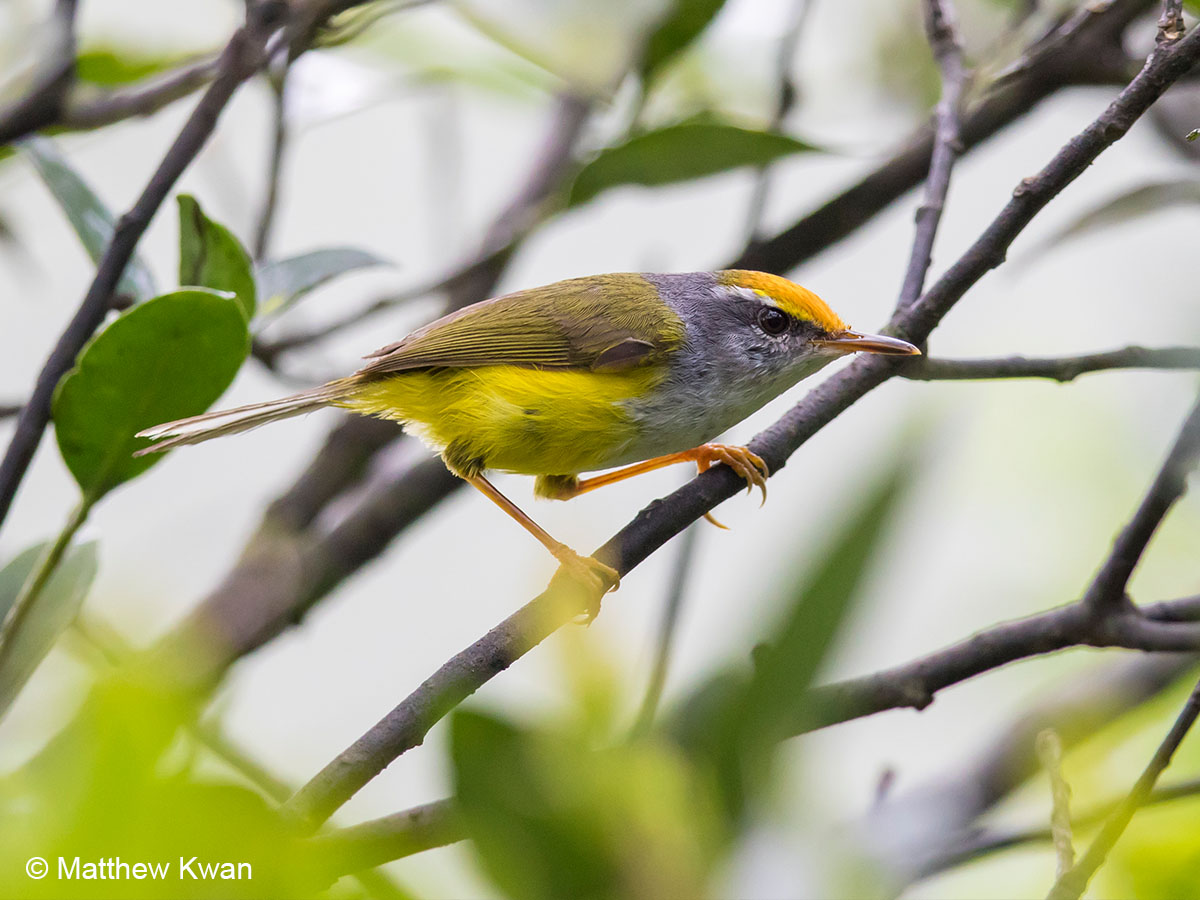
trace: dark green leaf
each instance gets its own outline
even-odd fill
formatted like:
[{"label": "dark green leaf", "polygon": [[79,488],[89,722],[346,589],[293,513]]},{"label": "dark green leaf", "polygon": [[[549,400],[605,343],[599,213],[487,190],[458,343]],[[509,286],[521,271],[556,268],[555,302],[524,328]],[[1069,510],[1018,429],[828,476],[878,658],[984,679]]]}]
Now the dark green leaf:
[{"label": "dark green leaf", "polygon": [[690,755],[708,759],[718,775],[729,814],[736,819],[770,771],[770,757],[779,740],[797,731],[810,712],[807,690],[827,656],[873,562],[900,497],[912,477],[907,456],[902,457],[837,531],[829,545],[815,553],[816,566],[812,571],[790,578],[785,615],[764,644],[755,649],[753,674],[721,672],[681,704],[668,728]]},{"label": "dark green leaf", "polygon": [[155,424],[204,412],[230,384],[249,351],[249,336],[242,310],[232,296],[199,289],[187,289],[159,296],[126,312],[92,340],[80,355],[74,369],[61,381],[52,406],[57,438],[63,458],[85,494],[93,500],[153,465],[162,454],[133,458],[132,453],[149,443],[134,434]]},{"label": "dark green leaf", "polygon": [[189,195],[178,195],[180,227],[180,265],[179,282],[181,286],[192,285],[232,293],[236,296],[247,320],[253,318],[256,307],[256,286],[250,256],[235,236],[226,228],[206,216],[195,199]]},{"label": "dark green leaf", "polygon": [[1200,181],[1186,179],[1174,181],[1146,184],[1120,194],[1084,213],[1049,238],[1039,246],[1037,252],[1042,253],[1065,241],[1177,206],[1200,207]]},{"label": "dark green leaf", "polygon": [[261,265],[258,270],[258,283],[264,313],[277,312],[291,305],[307,293],[338,276],[359,269],[390,264],[387,260],[363,250],[347,247],[338,247],[312,251]]},{"label": "dark green leaf", "polygon": [[678,755],[648,741],[598,748],[574,734],[523,730],[496,718],[462,710],[452,719],[451,740],[458,803],[465,825],[489,875],[507,896],[543,900],[564,898],[701,897],[706,874],[714,862],[721,837],[708,787]]},{"label": "dark green leaf", "polygon": [[181,61],[179,55],[146,55],[129,48],[93,47],[79,53],[76,59],[76,76],[79,81],[102,87],[116,87],[128,84],[167,70]]},{"label": "dark green leaf", "polygon": [[572,206],[581,204],[610,188],[631,184],[655,186],[687,181],[746,166],[761,166],[791,154],[817,151],[813,145],[782,134],[751,130],[724,123],[692,121],[637,135],[624,143],[605,149],[581,170],[572,186],[569,201]]},{"label": "dark green leaf", "polygon": [[725,0],[675,0],[669,11],[647,38],[642,56],[641,75],[644,82],[649,82],[657,70],[692,43],[707,27],[723,7]]},{"label": "dark green leaf", "polygon": [[[19,692],[63,631],[73,622],[95,576],[98,564],[95,542],[90,542],[69,549],[54,569],[20,631],[16,633],[17,642],[11,649],[6,665],[0,669],[0,712],[7,710]],[[0,621],[6,615],[24,584],[49,548],[49,544],[39,544],[22,552],[0,571]]]},{"label": "dark green leaf", "polygon": [[[58,151],[54,143],[46,138],[34,136],[23,140],[22,147],[29,155],[38,173],[61,207],[93,262],[98,262],[110,242],[114,228],[114,217],[89,186]],[[116,292],[141,302],[157,293],[152,276],[148,268],[135,253],[126,267],[117,285]]]}]

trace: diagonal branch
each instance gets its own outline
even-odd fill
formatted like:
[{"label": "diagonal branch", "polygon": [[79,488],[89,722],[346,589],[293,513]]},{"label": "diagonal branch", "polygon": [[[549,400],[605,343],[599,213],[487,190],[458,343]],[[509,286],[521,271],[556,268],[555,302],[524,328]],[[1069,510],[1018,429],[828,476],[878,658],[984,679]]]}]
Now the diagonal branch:
[{"label": "diagonal branch", "polygon": [[[430,728],[461,701],[597,599],[557,576],[548,589],[467,649],[450,660],[396,708],[321,771],[287,803],[288,811],[311,824],[321,822],[400,754],[421,742]],[[1000,262],[1014,239],[1045,205],[1083,172],[1108,147],[1115,143],[1169,86],[1200,60],[1200,29],[1168,49],[1155,49],[1142,70],[1096,121],[1065,145],[1035,178],[1025,180],[986,231],[916,305],[896,312],[891,326],[910,339],[922,341],[969,288]],[[1022,646],[995,655],[995,666],[1022,656],[1085,641],[1162,649],[1193,649],[1200,646],[1200,627],[1145,622],[1134,610],[1112,618],[1098,634],[1086,607],[1075,604],[1043,615],[1037,624],[1009,623],[1009,632],[1021,632]],[[594,554],[623,576],[689,524],[741,489],[741,479],[726,467],[715,467],[646,509]],[[750,447],[776,472],[810,436],[896,371],[888,359],[860,359],[818,387],[778,422],[755,438]]]},{"label": "diagonal branch", "polygon": [[953,167],[960,150],[960,110],[969,74],[965,65],[953,7],[949,0],[924,0],[925,26],[929,42],[941,73],[942,91],[935,113],[934,139],[924,199],[916,214],[916,234],[898,302],[898,308],[905,308],[916,302],[923,288],[927,272],[931,264],[933,244],[943,211]]},{"label": "diagonal branch", "polygon": [[39,62],[33,85],[25,95],[0,111],[0,147],[20,137],[53,123],[59,116],[69,90],[75,78],[76,56],[75,19],[79,0],[57,0],[48,26],[52,29],[51,44],[45,51],[45,60]]},{"label": "diagonal branch", "polygon": [[1187,477],[1200,459],[1200,401],[1185,422],[1176,441],[1132,519],[1118,537],[1112,551],[1081,602],[1096,617],[1119,611],[1127,603],[1126,592],[1127,583],[1152,536],[1171,508],[1185,494]]},{"label": "diagonal branch", "polygon": [[1106,821],[1100,832],[1079,862],[1056,881],[1048,895],[1048,900],[1079,900],[1091,878],[1103,863],[1139,808],[1148,801],[1159,777],[1169,764],[1174,754],[1200,714],[1200,683],[1197,683],[1172,727],[1130,792]]},{"label": "diagonal branch", "polygon": [[133,207],[118,220],[110,242],[98,264],[96,274],[82,302],[40,372],[33,392],[17,417],[15,432],[0,466],[0,524],[4,519],[48,422],[53,392],[62,376],[69,370],[80,350],[102,322],[109,308],[113,291],[146,228],[178,178],[197,155],[215,128],[217,119],[237,88],[261,67],[267,55],[267,44],[282,24],[277,17],[284,8],[273,4],[253,7],[246,25],[234,34],[220,58],[220,74],[205,93]]}]

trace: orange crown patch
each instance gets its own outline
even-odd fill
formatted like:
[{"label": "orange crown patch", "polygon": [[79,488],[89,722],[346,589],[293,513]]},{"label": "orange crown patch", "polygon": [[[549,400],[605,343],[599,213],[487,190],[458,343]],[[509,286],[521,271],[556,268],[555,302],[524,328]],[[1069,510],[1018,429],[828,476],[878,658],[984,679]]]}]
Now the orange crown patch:
[{"label": "orange crown patch", "polygon": [[746,288],[774,301],[782,310],[795,318],[813,322],[828,332],[837,332],[847,329],[846,325],[818,295],[782,277],[762,272],[745,270],[726,270],[717,273],[718,282],[725,285]]}]

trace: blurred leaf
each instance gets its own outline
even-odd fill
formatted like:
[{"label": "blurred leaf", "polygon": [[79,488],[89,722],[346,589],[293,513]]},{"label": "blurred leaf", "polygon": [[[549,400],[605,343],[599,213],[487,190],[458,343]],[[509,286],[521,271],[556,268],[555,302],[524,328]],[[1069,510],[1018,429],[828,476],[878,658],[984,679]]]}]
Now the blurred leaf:
[{"label": "blurred leaf", "polygon": [[260,293],[263,299],[263,313],[269,313],[283,310],[314,289],[341,275],[363,268],[392,265],[389,261],[369,252],[349,247],[321,249],[262,264],[257,273]]},{"label": "blurred leaf", "polygon": [[146,470],[162,457],[160,453],[134,458],[131,454],[149,442],[133,437],[138,431],[163,422],[204,412],[228,387],[249,351],[249,336],[241,308],[232,296],[194,288],[159,296],[124,313],[85,347],[74,367],[57,387],[52,410],[61,454],[85,495],[94,500],[114,487]]},{"label": "blurred leaf", "polygon": [[697,780],[687,762],[662,747],[645,741],[598,749],[568,734],[523,730],[491,716],[459,710],[451,722],[451,746],[459,808],[485,869],[507,896],[545,900],[564,898],[702,897],[706,874],[712,865],[721,834],[705,784]]},{"label": "blurred leaf", "polygon": [[1200,206],[1200,181],[1187,179],[1174,181],[1146,184],[1123,193],[1086,212],[1043,242],[1035,251],[1040,254],[1066,241],[1176,206]]},{"label": "blurred leaf", "polygon": [[1142,809],[1137,813],[1099,873],[1093,895],[1107,897],[1135,897],[1139,900],[1175,900],[1200,896],[1200,800],[1193,798],[1177,800],[1168,805]]},{"label": "blurred leaf", "polygon": [[643,82],[649,82],[662,66],[691,44],[708,26],[724,6],[725,0],[675,0],[671,8],[646,40],[641,63],[641,75]]},{"label": "blurred leaf", "polygon": [[[60,153],[54,143],[46,138],[34,136],[25,139],[21,145],[29,155],[37,171],[63,210],[91,259],[98,263],[112,237],[115,219],[110,211]],[[135,252],[117,284],[116,292],[139,301],[152,297],[157,293],[150,270]]]},{"label": "blurred leaf", "polygon": [[179,54],[148,55],[131,48],[96,46],[80,52],[76,59],[76,76],[79,81],[102,87],[116,87],[128,84],[169,69],[181,62]]},{"label": "blurred leaf", "polygon": [[784,156],[819,150],[812,145],[782,134],[751,130],[719,122],[691,121],[636,135],[624,143],[603,150],[581,170],[571,188],[569,204],[573,206],[581,204],[610,188],[631,184],[655,186],[691,180],[742,167],[764,165]]},{"label": "blurred leaf", "polygon": [[[13,646],[6,665],[0,669],[0,714],[7,710],[21,689],[61,634],[74,620],[95,576],[98,565],[95,541],[69,548],[54,570],[20,631],[16,633],[17,643]],[[49,547],[45,542],[25,550],[0,571],[0,622],[5,617],[21,589]]]},{"label": "blurred leaf", "polygon": [[[309,861],[272,807],[252,789],[218,780],[211,766],[196,772],[198,748],[180,727],[197,714],[193,703],[144,683],[115,676],[96,685],[76,716],[30,763],[0,780],[0,817],[5,823],[5,839],[0,844],[0,897],[42,898],[81,897],[221,897],[307,897],[318,893],[309,878]],[[119,857],[130,865],[141,860],[170,866],[160,878],[106,880],[64,882],[57,877],[59,855],[70,865],[78,857],[81,865]],[[194,856],[190,871],[226,862],[250,866],[237,880],[192,879],[179,868]],[[24,861],[34,854],[50,860],[50,875],[40,882],[24,875]]]},{"label": "blurred leaf", "polygon": [[908,457],[904,453],[836,532],[828,546],[816,553],[817,564],[813,571],[793,576],[784,596],[791,598],[784,616],[768,641],[754,649],[754,672],[748,676],[731,673],[719,673],[683,703],[669,729],[692,755],[711,760],[718,773],[729,812],[736,817],[745,808],[749,793],[761,788],[770,770],[770,757],[779,741],[796,732],[810,714],[808,692],[864,582],[904,490],[912,478]]},{"label": "blurred leaf", "polygon": [[1199,138],[1200,138],[1200,128],[1190,131],[1185,137],[1185,139],[1190,142],[1193,142]]},{"label": "blurred leaf", "polygon": [[192,285],[235,294],[247,320],[253,319],[256,307],[256,287],[251,258],[237,238],[226,228],[207,217],[193,196],[180,194],[178,199],[180,226],[180,263],[179,282],[182,287]]}]

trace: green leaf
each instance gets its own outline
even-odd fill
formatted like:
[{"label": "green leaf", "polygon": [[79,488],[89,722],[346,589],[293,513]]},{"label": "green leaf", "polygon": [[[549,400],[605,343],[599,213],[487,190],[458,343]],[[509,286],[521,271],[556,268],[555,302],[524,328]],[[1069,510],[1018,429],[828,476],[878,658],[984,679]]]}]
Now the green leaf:
[{"label": "green leaf", "polygon": [[458,807],[486,871],[505,894],[512,897],[557,900],[561,898],[703,897],[705,881],[723,837],[707,783],[700,780],[684,759],[659,744],[643,741],[598,748],[574,734],[520,729],[496,717],[460,710],[451,721],[451,743]]},{"label": "green leaf", "polygon": [[[0,712],[7,709],[61,634],[74,620],[95,576],[98,567],[96,543],[90,542],[69,549],[50,576],[17,636],[17,643],[12,647],[5,666],[0,669]],[[44,543],[26,549],[0,570],[0,621],[6,616],[17,595],[51,545]]]},{"label": "green leaf", "polygon": [[572,185],[569,200],[571,206],[582,204],[608,189],[629,184],[656,186],[691,180],[746,166],[761,166],[788,155],[819,150],[815,146],[782,134],[751,130],[720,122],[693,121],[678,124],[634,136],[626,142],[604,150],[582,169]]},{"label": "green leaf", "polygon": [[1066,241],[1070,240],[1177,206],[1200,206],[1200,181],[1191,178],[1172,181],[1146,184],[1122,193],[1082,214],[1043,242],[1037,249],[1038,255]]},{"label": "green leaf", "polygon": [[369,267],[391,265],[389,261],[363,250],[347,247],[338,247],[315,250],[284,259],[263,263],[258,270],[259,293],[263,300],[263,313],[280,312],[294,303],[304,295],[325,283],[343,274]]},{"label": "green leaf", "polygon": [[133,458],[132,453],[149,442],[133,437],[138,431],[163,422],[201,413],[217,399],[232,381],[249,350],[249,336],[243,312],[233,296],[200,289],[185,289],[157,297],[126,312],[90,342],[56,391],[53,408],[57,440],[64,460],[86,496],[94,500],[112,488],[148,469],[162,454]]},{"label": "green leaf", "polygon": [[644,82],[649,82],[657,71],[666,63],[691,44],[707,27],[723,7],[725,0],[677,0],[646,41],[641,64],[641,76]]},{"label": "green leaf", "polygon": [[[34,136],[24,140],[21,146],[30,157],[38,173],[63,210],[89,256],[94,262],[98,263],[110,241],[114,230],[114,217],[89,186],[58,151],[56,145],[47,138]],[[131,258],[117,284],[116,292],[139,301],[152,297],[157,293],[151,272],[136,253]]]},{"label": "green leaf", "polygon": [[793,575],[785,592],[787,610],[765,643],[755,648],[753,674],[720,672],[683,702],[668,727],[679,743],[694,757],[708,759],[720,782],[728,814],[736,819],[764,786],[772,753],[780,740],[797,732],[811,713],[808,690],[831,649],[879,550],[902,493],[912,478],[908,455],[901,454],[896,464],[876,483],[845,524],[838,528],[829,544],[812,556],[818,562],[811,571]]},{"label": "green leaf", "polygon": [[179,282],[181,286],[192,285],[235,294],[247,320],[253,319],[256,307],[256,287],[251,258],[240,242],[228,229],[208,218],[203,212],[195,198],[189,195],[178,195],[180,226],[180,261]]},{"label": "green leaf", "polygon": [[80,52],[76,58],[76,77],[79,81],[102,87],[110,88],[125,85],[164,71],[181,62],[182,56],[168,54],[148,55],[131,48],[96,46]]}]

